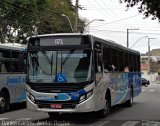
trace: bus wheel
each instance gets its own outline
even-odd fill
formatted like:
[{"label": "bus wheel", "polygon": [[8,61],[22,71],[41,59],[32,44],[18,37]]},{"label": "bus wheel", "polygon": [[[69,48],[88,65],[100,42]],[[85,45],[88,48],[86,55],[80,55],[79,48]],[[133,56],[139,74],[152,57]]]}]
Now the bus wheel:
[{"label": "bus wheel", "polygon": [[8,94],[4,91],[2,93],[1,91],[0,98],[0,113],[3,113],[7,111],[8,108],[9,110],[9,98]]},{"label": "bus wheel", "polygon": [[59,116],[59,113],[57,112],[48,112],[48,114],[50,118],[54,118]]},{"label": "bus wheel", "polygon": [[133,104],[133,88],[131,88],[130,99],[125,102],[126,107],[131,107]]},{"label": "bus wheel", "polygon": [[100,111],[99,116],[103,118],[110,114],[111,112],[111,99],[112,98],[108,97],[106,99],[106,104],[103,110]]}]

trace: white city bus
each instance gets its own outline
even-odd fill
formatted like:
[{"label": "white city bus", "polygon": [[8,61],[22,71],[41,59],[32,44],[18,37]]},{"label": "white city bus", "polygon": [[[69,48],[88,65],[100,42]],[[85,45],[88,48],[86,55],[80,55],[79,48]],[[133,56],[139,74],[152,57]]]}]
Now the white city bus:
[{"label": "white city bus", "polygon": [[27,87],[27,108],[31,110],[39,111],[48,112],[49,116],[53,116],[59,113],[66,113],[89,112],[98,112],[101,116],[105,116],[110,113],[111,107],[115,105],[125,103],[125,105],[130,106],[132,105],[134,97],[139,95],[141,91],[141,84],[140,61],[140,53],[136,51],[126,48],[112,41],[108,40],[101,39],[91,35],[85,35],[76,33],[70,34],[62,34],[40,35],[29,38],[28,43],[27,54],[28,60],[27,81],[26,79]]},{"label": "white city bus", "polygon": [[2,113],[9,109],[10,104],[15,103],[17,103],[25,101],[26,97],[25,85],[26,79],[26,57],[26,46],[21,44],[14,43],[0,43],[0,113]]}]

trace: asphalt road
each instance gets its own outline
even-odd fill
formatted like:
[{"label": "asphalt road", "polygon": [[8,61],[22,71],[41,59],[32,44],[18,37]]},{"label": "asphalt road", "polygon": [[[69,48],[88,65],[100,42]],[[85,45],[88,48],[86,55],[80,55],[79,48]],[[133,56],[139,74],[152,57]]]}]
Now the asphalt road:
[{"label": "asphalt road", "polygon": [[112,113],[108,116],[105,118],[99,118],[96,113],[75,114],[63,114],[57,117],[50,119],[47,113],[37,112],[32,112],[27,110],[25,106],[26,105],[18,105],[11,108],[11,110],[3,114],[0,114],[0,125],[5,126],[9,125],[34,126],[40,125],[43,126],[48,125],[57,126],[55,125],[62,126],[69,126],[67,125],[76,126],[83,126],[81,125],[88,126],[151,126],[149,125],[156,126],[160,126],[160,84],[152,84],[148,86],[150,87],[144,87],[142,88],[142,92],[139,97],[134,98],[134,103],[132,107],[128,108],[124,107],[123,105],[119,105],[112,108]]}]

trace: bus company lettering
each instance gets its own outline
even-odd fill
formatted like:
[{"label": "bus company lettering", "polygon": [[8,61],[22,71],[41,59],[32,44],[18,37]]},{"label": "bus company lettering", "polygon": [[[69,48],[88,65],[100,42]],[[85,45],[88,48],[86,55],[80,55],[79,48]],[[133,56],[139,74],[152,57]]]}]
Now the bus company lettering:
[{"label": "bus company lettering", "polygon": [[7,85],[12,86],[12,85],[16,85],[22,83],[20,84],[25,84],[26,81],[24,77],[19,76],[17,77],[7,77]]}]

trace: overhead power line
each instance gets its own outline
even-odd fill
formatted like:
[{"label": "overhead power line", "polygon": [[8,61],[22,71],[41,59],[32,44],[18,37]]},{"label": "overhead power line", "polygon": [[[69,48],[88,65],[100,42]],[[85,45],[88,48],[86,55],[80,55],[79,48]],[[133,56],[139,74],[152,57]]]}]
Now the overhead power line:
[{"label": "overhead power line", "polygon": [[95,6],[91,1],[87,0],[88,2],[88,4],[89,2],[91,6],[92,5],[96,10],[99,14],[105,17],[109,17],[107,18],[111,17],[105,14],[107,13],[102,12],[104,13],[99,13],[99,11],[97,5]]},{"label": "overhead power line", "polygon": [[132,18],[139,16],[138,14],[136,15],[135,15],[128,17],[117,20],[106,23],[105,23],[102,25],[93,26],[93,27],[104,26],[106,24],[110,24],[122,21],[122,20],[126,20]]},{"label": "overhead power line", "polygon": [[[114,30],[91,30],[89,31],[96,32],[115,32],[122,33],[126,34],[126,31]],[[155,35],[159,35],[160,33],[146,32],[132,32],[132,34],[142,34],[149,35],[147,34]]]}]

